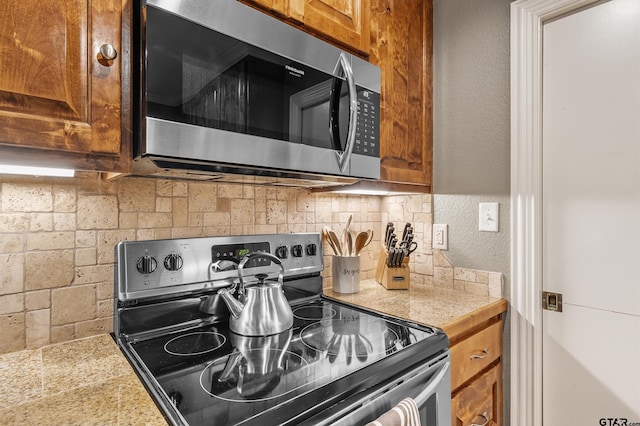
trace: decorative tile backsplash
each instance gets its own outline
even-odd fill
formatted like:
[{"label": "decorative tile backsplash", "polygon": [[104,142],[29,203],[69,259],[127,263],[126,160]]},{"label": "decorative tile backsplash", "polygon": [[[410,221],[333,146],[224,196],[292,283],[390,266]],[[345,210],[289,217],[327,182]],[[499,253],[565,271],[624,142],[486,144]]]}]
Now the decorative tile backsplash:
[{"label": "decorative tile backsplash", "polygon": [[[306,232],[320,232],[325,225],[341,231],[349,216],[353,215],[352,230],[374,229],[374,240],[361,254],[361,278],[373,278],[383,229],[388,221],[394,221],[401,228],[407,220],[413,224],[419,248],[411,257],[412,285],[437,285],[480,294],[498,294],[501,284],[501,274],[453,268],[439,252],[431,250],[431,195],[378,197],[323,193],[313,194],[303,189],[136,178],[105,181],[96,173],[81,173],[75,178],[2,177],[0,181],[0,336],[0,354],[112,331],[113,305],[114,247],[117,241],[246,234]],[[325,286],[331,285],[330,249],[325,245]]]}]

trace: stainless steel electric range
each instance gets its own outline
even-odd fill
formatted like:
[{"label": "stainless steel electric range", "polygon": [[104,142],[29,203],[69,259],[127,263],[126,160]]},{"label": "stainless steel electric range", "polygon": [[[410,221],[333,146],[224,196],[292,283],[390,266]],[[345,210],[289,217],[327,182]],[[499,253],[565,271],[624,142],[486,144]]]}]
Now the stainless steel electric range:
[{"label": "stainless steel electric range", "polygon": [[[131,363],[169,423],[179,425],[294,425],[363,424],[378,417],[406,397],[414,398],[419,408],[423,425],[450,426],[450,382],[448,340],[442,331],[325,298],[322,294],[323,255],[320,234],[283,234],[124,242],[116,246],[116,310],[114,332],[118,344]],[[229,331],[229,312],[217,290],[233,286],[238,280],[237,264],[245,255],[256,252],[265,252],[277,255],[284,267],[283,289],[293,311],[294,325],[284,332],[267,336],[243,336]],[[279,272],[270,260],[260,256],[245,264],[244,275],[273,274]]]}]

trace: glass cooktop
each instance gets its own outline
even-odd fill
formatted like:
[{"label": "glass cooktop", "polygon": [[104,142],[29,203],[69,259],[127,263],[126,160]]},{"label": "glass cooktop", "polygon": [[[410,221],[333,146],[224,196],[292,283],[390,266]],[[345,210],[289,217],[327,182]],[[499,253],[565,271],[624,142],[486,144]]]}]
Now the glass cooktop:
[{"label": "glass cooktop", "polygon": [[[418,327],[325,299],[317,299],[293,306],[294,326],[284,333],[263,337],[247,337],[231,333],[226,322],[174,333],[130,344],[156,383],[159,395],[169,409],[176,410],[185,422],[192,426],[208,424],[280,424],[295,417],[298,413],[309,412],[344,389],[355,392],[368,381],[376,380],[376,371],[388,370],[389,355],[406,352],[401,350],[415,344],[433,351],[445,350],[437,345],[420,343],[441,334],[427,327]],[[379,366],[367,369],[366,377],[363,368],[370,366]],[[400,356],[395,358],[394,363],[403,360]],[[395,365],[396,371],[403,368],[399,365]]]}]

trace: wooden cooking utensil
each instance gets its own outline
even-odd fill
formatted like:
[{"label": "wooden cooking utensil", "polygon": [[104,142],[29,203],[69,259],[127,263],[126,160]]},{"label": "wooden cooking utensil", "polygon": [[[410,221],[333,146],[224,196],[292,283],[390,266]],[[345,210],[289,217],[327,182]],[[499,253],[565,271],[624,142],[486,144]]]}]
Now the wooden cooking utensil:
[{"label": "wooden cooking utensil", "polygon": [[365,232],[361,232],[357,234],[354,245],[354,254],[357,255],[370,243],[373,237],[373,230],[368,230]]},{"label": "wooden cooking utensil", "polygon": [[323,229],[323,233],[329,244],[333,250],[335,255],[339,256],[343,256],[342,246],[337,236],[334,231],[329,228],[325,226]]}]

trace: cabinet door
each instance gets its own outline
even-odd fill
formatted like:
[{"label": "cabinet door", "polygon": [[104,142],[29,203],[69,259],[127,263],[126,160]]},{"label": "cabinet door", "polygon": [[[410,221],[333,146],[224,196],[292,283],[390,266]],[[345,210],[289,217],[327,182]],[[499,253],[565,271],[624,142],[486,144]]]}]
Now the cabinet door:
[{"label": "cabinet door", "polygon": [[482,330],[451,347],[451,358],[452,372],[451,377],[452,389],[455,390],[466,381],[486,368],[502,355],[502,321],[498,321],[492,325]]},{"label": "cabinet door", "polygon": [[382,75],[380,146],[381,168],[381,179],[386,181],[412,183],[431,187],[432,174],[432,0],[397,1],[389,0],[372,0],[371,49],[370,61],[380,66]]},{"label": "cabinet door", "polygon": [[275,12],[282,15],[286,15],[288,7],[288,0],[239,0],[245,3],[256,6],[263,9]]},{"label": "cabinet door", "polygon": [[452,426],[469,426],[474,425],[498,426],[502,425],[502,365],[499,363],[474,381],[455,395],[452,400]]},{"label": "cabinet door", "polygon": [[[0,142],[4,156],[16,163],[46,163],[50,165],[89,169],[116,170],[122,168],[121,160],[128,164],[127,158],[121,158],[121,109],[122,39],[122,0],[3,0],[0,4]],[[113,46],[118,55],[114,60],[107,59],[99,53],[103,44]],[[33,147],[48,151],[33,151]]]},{"label": "cabinet door", "polygon": [[350,47],[357,52],[367,56],[369,52],[370,40],[370,0],[289,0],[289,17],[301,23],[306,27],[339,43]]}]

